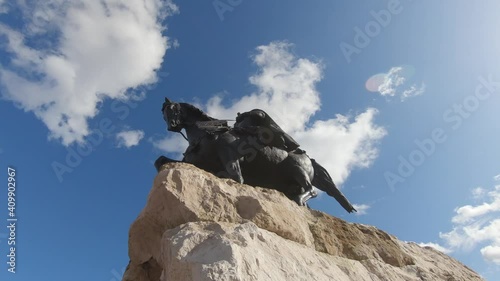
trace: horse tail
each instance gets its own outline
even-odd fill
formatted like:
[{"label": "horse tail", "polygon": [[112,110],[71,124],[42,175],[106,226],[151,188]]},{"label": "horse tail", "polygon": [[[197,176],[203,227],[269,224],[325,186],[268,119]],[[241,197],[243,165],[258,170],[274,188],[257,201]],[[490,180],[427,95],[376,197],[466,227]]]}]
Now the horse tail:
[{"label": "horse tail", "polygon": [[330,196],[334,197],[346,211],[350,213],[353,212],[358,212],[351,204],[348,200],[336,186],[326,169],[319,164],[313,159],[310,159],[314,169],[314,177],[312,182],[313,186],[314,186],[325,192]]}]

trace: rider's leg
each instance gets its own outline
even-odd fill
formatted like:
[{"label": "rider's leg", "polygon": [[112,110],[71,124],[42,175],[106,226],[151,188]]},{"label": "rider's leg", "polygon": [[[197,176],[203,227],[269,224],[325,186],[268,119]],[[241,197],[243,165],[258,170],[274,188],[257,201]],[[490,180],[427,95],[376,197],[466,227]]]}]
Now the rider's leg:
[{"label": "rider's leg", "polygon": [[222,173],[219,173],[216,175],[230,178],[240,183],[244,182],[239,161],[239,156],[237,152],[233,150],[231,145],[228,145],[235,140],[234,137],[228,134],[222,134],[217,140],[217,152],[220,159],[225,169]]}]

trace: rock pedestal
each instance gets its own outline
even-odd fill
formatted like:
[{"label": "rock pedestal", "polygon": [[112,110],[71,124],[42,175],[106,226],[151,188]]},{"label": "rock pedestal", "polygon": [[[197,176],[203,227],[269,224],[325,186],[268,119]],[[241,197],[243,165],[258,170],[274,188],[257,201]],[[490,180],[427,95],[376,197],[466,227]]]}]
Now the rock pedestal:
[{"label": "rock pedestal", "polygon": [[156,177],[145,207],[131,226],[129,233],[129,252],[130,262],[123,277],[123,281],[201,281],[306,280],[420,280],[483,280],[480,276],[456,260],[432,248],[423,248],[413,243],[406,243],[372,226],[350,223],[320,212],[301,207],[277,191],[244,185],[228,179],[222,179],[188,164],[165,164]]}]

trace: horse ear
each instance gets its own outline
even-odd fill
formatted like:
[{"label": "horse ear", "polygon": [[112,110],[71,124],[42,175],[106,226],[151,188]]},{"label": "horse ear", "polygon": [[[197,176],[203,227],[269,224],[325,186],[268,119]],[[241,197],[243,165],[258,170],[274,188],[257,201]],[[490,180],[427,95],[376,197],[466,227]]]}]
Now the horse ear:
[{"label": "horse ear", "polygon": [[169,99],[165,97],[165,103],[168,104],[172,104],[172,103]]}]

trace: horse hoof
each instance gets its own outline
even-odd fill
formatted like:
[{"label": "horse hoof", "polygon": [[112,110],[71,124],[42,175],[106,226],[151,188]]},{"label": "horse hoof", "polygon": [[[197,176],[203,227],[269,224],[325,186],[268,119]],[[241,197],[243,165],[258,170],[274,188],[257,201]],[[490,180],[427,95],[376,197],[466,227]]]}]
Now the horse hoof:
[{"label": "horse hoof", "polygon": [[304,203],[301,197],[301,196],[298,196],[294,198],[293,201],[295,202],[300,206],[304,206],[306,205],[305,202]]},{"label": "horse hoof", "polygon": [[159,172],[162,165],[168,162],[168,158],[162,155],[163,156],[161,156],[155,161],[154,165],[157,171],[158,172]]}]

